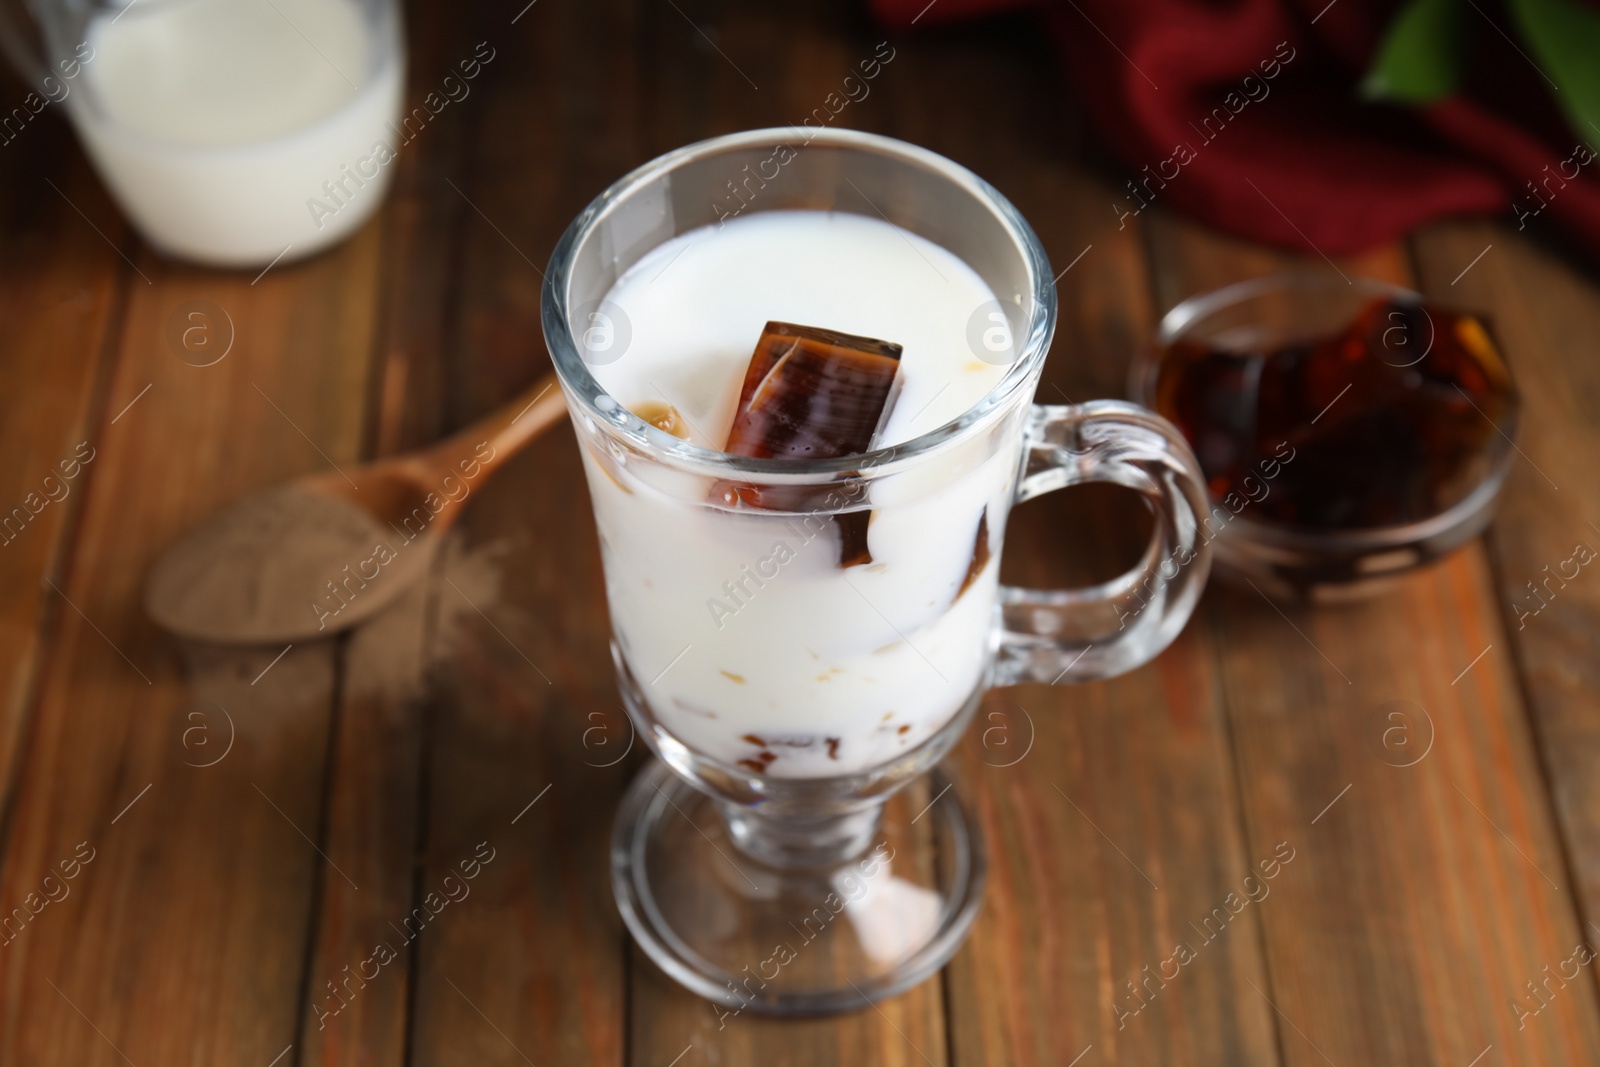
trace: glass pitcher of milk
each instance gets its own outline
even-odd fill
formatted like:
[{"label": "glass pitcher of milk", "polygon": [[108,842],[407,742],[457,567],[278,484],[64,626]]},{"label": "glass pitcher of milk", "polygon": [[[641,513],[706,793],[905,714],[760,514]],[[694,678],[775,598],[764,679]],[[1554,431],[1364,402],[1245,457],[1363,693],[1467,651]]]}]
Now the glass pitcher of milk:
[{"label": "glass pitcher of milk", "polygon": [[347,236],[376,209],[392,176],[404,69],[403,31],[395,0],[32,0],[44,62],[24,56],[15,28],[2,26],[10,52],[49,100],[64,106],[105,183],[149,243],[170,255],[217,266],[248,267],[307,256]]}]

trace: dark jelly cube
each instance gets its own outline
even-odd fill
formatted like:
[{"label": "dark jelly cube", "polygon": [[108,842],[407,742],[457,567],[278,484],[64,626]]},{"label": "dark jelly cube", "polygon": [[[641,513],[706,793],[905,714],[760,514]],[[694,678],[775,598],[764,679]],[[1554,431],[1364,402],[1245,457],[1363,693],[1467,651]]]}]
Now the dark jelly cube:
[{"label": "dark jelly cube", "polygon": [[901,345],[788,322],[767,322],[749,364],[736,413],[724,452],[756,458],[826,459],[866,452],[886,418],[895,394]]}]

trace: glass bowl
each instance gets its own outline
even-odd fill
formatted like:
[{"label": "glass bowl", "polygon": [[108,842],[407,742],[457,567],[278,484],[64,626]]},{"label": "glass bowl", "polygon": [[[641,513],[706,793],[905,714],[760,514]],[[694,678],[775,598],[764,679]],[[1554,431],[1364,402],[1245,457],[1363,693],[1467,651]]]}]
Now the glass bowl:
[{"label": "glass bowl", "polygon": [[1283,274],[1246,281],[1184,300],[1163,317],[1154,343],[1135,360],[1129,386],[1134,398],[1180,426],[1206,473],[1212,510],[1203,523],[1221,575],[1273,595],[1314,603],[1360,598],[1385,589],[1397,576],[1429,563],[1478,535],[1490,521],[1514,455],[1518,400],[1508,369],[1481,320],[1427,307],[1419,294],[1385,282],[1359,278],[1350,282],[1319,275]]}]

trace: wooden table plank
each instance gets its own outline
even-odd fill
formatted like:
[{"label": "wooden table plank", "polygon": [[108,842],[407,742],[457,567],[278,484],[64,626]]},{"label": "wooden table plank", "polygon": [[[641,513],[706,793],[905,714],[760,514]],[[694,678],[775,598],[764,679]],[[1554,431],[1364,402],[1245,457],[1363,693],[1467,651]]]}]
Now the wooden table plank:
[{"label": "wooden table plank", "polygon": [[[463,863],[489,855],[464,902],[450,906],[422,940],[413,1004],[411,1059],[423,1064],[505,1062],[620,1064],[626,1045],[625,942],[609,889],[609,821],[631,768],[627,762],[601,767],[629,743],[610,666],[598,550],[574,440],[568,428],[557,427],[480,489],[464,521],[466,553],[493,572],[488,581],[441,589],[432,656],[442,667],[428,722],[424,850],[416,895],[435,890]],[[569,221],[603,186],[641,160],[635,134],[642,94],[634,84],[633,5],[540,5],[509,26],[520,7],[495,10],[479,32],[498,53],[483,77],[460,189],[443,192],[466,205],[457,273],[460,294],[445,352],[447,421],[458,425],[503,402],[549,368],[540,339],[540,286],[548,251]],[[605,42],[603,65],[574,41]]]},{"label": "wooden table plank", "polygon": [[[430,640],[438,600],[453,552],[436,556],[434,572],[383,614],[350,634],[340,649],[340,688],[328,777],[327,832],[320,846],[361,888],[337,877],[321,879],[296,1063],[399,1066],[407,1061],[418,952],[430,916],[422,883]],[[462,161],[474,124],[472,111],[483,106],[482,76],[464,79],[461,63],[478,55],[478,20],[436,4],[410,10],[407,112],[452,78],[453,101],[401,148],[392,190],[379,218],[386,246],[364,454],[379,457],[430,443],[444,433],[447,368],[444,359],[457,289],[453,255],[470,208],[449,186],[462,180]],[[450,885],[455,896],[471,890],[459,878]]]},{"label": "wooden table plank", "polygon": [[[0,795],[9,794],[27,711],[32,705],[47,628],[67,608],[46,582],[60,583],[61,552],[92,476],[98,449],[90,431],[104,402],[107,337],[116,330],[127,284],[139,281],[111,241],[127,236],[121,225],[107,220],[111,210],[56,108],[24,127],[0,152],[0,366],[0,457],[0,612]],[[98,235],[74,205],[83,204],[110,227]],[[7,98],[24,99],[26,89],[7,78],[0,85]]]},{"label": "wooden table plank", "polygon": [[[185,669],[175,646],[142,618],[139,589],[150,562],[184,529],[238,494],[299,472],[354,458],[360,439],[381,235],[370,228],[336,251],[302,266],[279,266],[260,280],[166,264],[141,252],[138,267],[151,280],[132,289],[103,420],[91,430],[102,446],[83,502],[83,530],[59,585],[70,604],[41,682],[36,725],[28,739],[4,856],[4,900],[32,891],[84,842],[94,861],[79,871],[69,898],[42,911],[12,944],[0,995],[7,1006],[0,1055],[6,1061],[79,1063],[268,1061],[295,1040],[310,906],[315,879],[330,876],[313,845],[321,819],[323,764],[333,684],[332,647],[297,647],[273,663],[277,650],[222,656],[195,651]],[[228,356],[212,367],[194,367],[169,352],[164,331],[176,308],[197,298],[212,301],[231,317],[236,337]],[[220,748],[228,719],[237,733],[226,757],[212,767],[193,766]],[[194,725],[204,727],[217,743],[202,755],[192,747]]]},{"label": "wooden table plank", "polygon": [[[1482,547],[1474,545],[1440,566],[1409,578],[1389,595],[1359,604],[1308,611],[1267,603],[1252,589],[1213,588],[1206,615],[1215,630],[1252,850],[1287,840],[1299,855],[1263,916],[1274,1006],[1284,1055],[1288,1063],[1467,1063],[1490,1046],[1508,1063],[1588,1062],[1600,1055],[1600,1014],[1591,995],[1559,996],[1534,1025],[1520,1029],[1508,1002],[1569,954],[1582,935],[1566,889],[1552,819],[1503,635]],[[1213,235],[1192,223],[1160,222],[1153,247],[1161,302],[1293,262]],[[1394,708],[1410,712],[1406,726],[1433,739],[1428,756],[1407,768],[1382,742]],[[1339,265],[1345,274],[1367,273],[1404,280],[1405,261],[1392,252]],[[1454,685],[1460,671],[1490,643],[1496,647]],[[1303,269],[1330,269],[1309,256]]]},{"label": "wooden table plank", "polygon": [[[535,1062],[618,1063],[623,1050],[623,936],[609,892],[609,820],[630,768],[597,766],[623,750],[628,738],[610,675],[599,567],[592,523],[579,506],[585,499],[575,443],[563,432],[537,443],[485,489],[468,523],[469,552],[513,531],[519,535],[502,555],[500,579],[485,590],[501,602],[484,601],[476,588],[444,589],[440,595],[457,617],[455,646],[433,715],[428,744],[429,812],[421,887],[435,890],[452,870],[482,851],[494,857],[472,886],[472,896],[446,914],[422,945],[417,991],[414,1047],[418,1063],[499,1062],[511,1058],[508,1045]],[[613,748],[601,754],[586,729],[610,730]],[[572,501],[571,507],[528,506],[532,499]]]},{"label": "wooden table plank", "polygon": [[1498,222],[1440,224],[1422,233],[1416,243],[1422,289],[1441,304],[1486,312],[1511,361],[1526,404],[1517,436],[1520,451],[1489,538],[1494,568],[1489,603],[1500,614],[1506,637],[1496,651],[1514,650],[1566,848],[1566,873],[1552,869],[1551,876],[1564,884],[1571,878],[1585,922],[1579,937],[1600,945],[1600,800],[1600,612],[1600,580],[1591,580],[1588,567],[1569,563],[1578,544],[1600,553],[1600,514],[1593,497],[1594,472],[1600,468],[1600,434],[1594,419],[1600,408],[1600,365],[1593,357],[1591,340],[1600,328],[1600,291],[1591,272]]}]

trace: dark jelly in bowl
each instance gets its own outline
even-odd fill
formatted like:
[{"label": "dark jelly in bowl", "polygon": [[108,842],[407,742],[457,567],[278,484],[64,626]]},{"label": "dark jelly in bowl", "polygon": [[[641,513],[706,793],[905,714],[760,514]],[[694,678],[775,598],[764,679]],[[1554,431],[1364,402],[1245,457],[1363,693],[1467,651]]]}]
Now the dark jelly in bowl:
[{"label": "dark jelly in bowl", "polygon": [[1284,594],[1310,600],[1349,598],[1376,590],[1396,574],[1437,557],[1478,533],[1492,516],[1494,499],[1512,458],[1519,400],[1508,368],[1483,319],[1425,304],[1418,295],[1389,285],[1288,275],[1248,282],[1186,301],[1167,315],[1155,350],[1135,368],[1134,391],[1143,401],[1180,427],[1198,455],[1215,505],[1208,523],[1222,568]]}]

